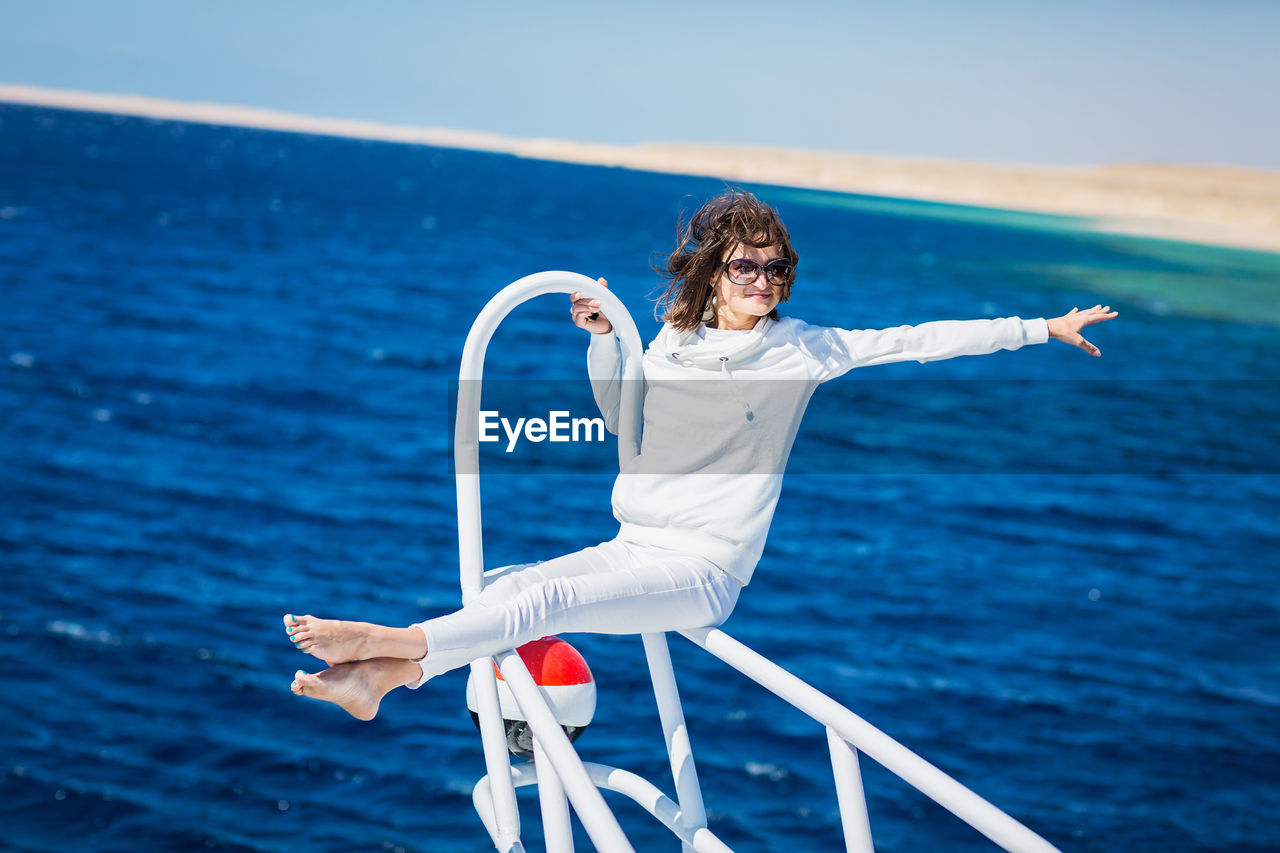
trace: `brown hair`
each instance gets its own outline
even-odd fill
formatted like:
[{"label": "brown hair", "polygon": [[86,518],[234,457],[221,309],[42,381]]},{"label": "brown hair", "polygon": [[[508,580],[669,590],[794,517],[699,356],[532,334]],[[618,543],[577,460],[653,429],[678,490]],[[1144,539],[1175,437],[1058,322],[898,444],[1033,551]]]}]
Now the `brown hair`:
[{"label": "brown hair", "polygon": [[[678,330],[686,331],[698,328],[713,293],[713,283],[721,268],[725,253],[743,244],[761,248],[777,245],[793,265],[798,264],[798,255],[791,244],[788,232],[777,211],[748,192],[737,188],[731,188],[705,203],[686,223],[682,214],[678,223],[676,248],[665,256],[665,268],[655,265],[655,270],[670,282],[658,302],[655,315]],[[782,288],[781,301],[788,300],[792,281]],[[776,309],[768,315],[775,321],[778,317]]]}]

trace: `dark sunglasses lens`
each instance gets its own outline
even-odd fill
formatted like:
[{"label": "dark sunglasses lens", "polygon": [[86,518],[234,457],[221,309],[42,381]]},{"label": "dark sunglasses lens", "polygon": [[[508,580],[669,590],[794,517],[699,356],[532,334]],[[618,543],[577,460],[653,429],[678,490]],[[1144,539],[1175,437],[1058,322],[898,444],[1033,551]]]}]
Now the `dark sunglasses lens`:
[{"label": "dark sunglasses lens", "polygon": [[770,283],[779,284],[785,283],[790,280],[792,273],[792,267],[790,263],[784,262],[773,262],[766,266],[765,270],[767,278]]},{"label": "dark sunglasses lens", "polygon": [[760,268],[759,264],[749,260],[743,259],[736,259],[728,263],[728,270],[730,279],[738,283],[748,283],[758,275]]}]

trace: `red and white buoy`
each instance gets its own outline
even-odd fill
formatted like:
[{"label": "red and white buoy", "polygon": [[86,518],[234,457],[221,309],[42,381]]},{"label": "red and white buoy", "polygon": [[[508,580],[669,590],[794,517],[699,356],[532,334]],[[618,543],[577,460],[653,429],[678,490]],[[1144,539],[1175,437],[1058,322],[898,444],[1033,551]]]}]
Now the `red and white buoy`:
[{"label": "red and white buoy", "polygon": [[[571,741],[576,740],[592,720],[596,705],[596,686],[591,672],[584,658],[573,646],[558,637],[550,636],[524,644],[517,651],[558,721]],[[528,758],[533,756],[532,735],[515,699],[495,664],[500,707],[504,722],[509,750],[517,756]],[[466,689],[467,705],[478,727],[478,707],[473,677],[469,676]]]}]

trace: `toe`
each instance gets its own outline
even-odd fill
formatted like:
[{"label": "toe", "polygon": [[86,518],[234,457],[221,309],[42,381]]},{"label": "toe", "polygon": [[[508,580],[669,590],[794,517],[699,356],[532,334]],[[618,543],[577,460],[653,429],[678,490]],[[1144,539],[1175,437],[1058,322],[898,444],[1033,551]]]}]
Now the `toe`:
[{"label": "toe", "polygon": [[307,695],[308,689],[313,688],[318,685],[318,680],[316,676],[299,669],[295,674],[293,683],[294,687],[294,692],[299,695]]},{"label": "toe", "polygon": [[300,621],[300,617],[290,614],[286,614],[283,619],[286,634],[295,644],[298,642],[300,634],[304,631],[307,626]]}]

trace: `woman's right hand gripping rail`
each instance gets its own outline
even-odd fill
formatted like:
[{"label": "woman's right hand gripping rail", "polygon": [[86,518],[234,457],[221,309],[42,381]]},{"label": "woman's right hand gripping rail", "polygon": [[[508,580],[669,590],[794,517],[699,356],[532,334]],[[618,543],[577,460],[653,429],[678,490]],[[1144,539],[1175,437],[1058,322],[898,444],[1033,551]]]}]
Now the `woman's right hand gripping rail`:
[{"label": "woman's right hand gripping rail", "polygon": [[[601,300],[585,298],[580,291],[576,291],[571,294],[571,316],[575,325],[594,334],[605,334],[612,331],[612,325],[603,312]],[[603,278],[599,278],[598,283],[607,288],[607,281]]]}]

